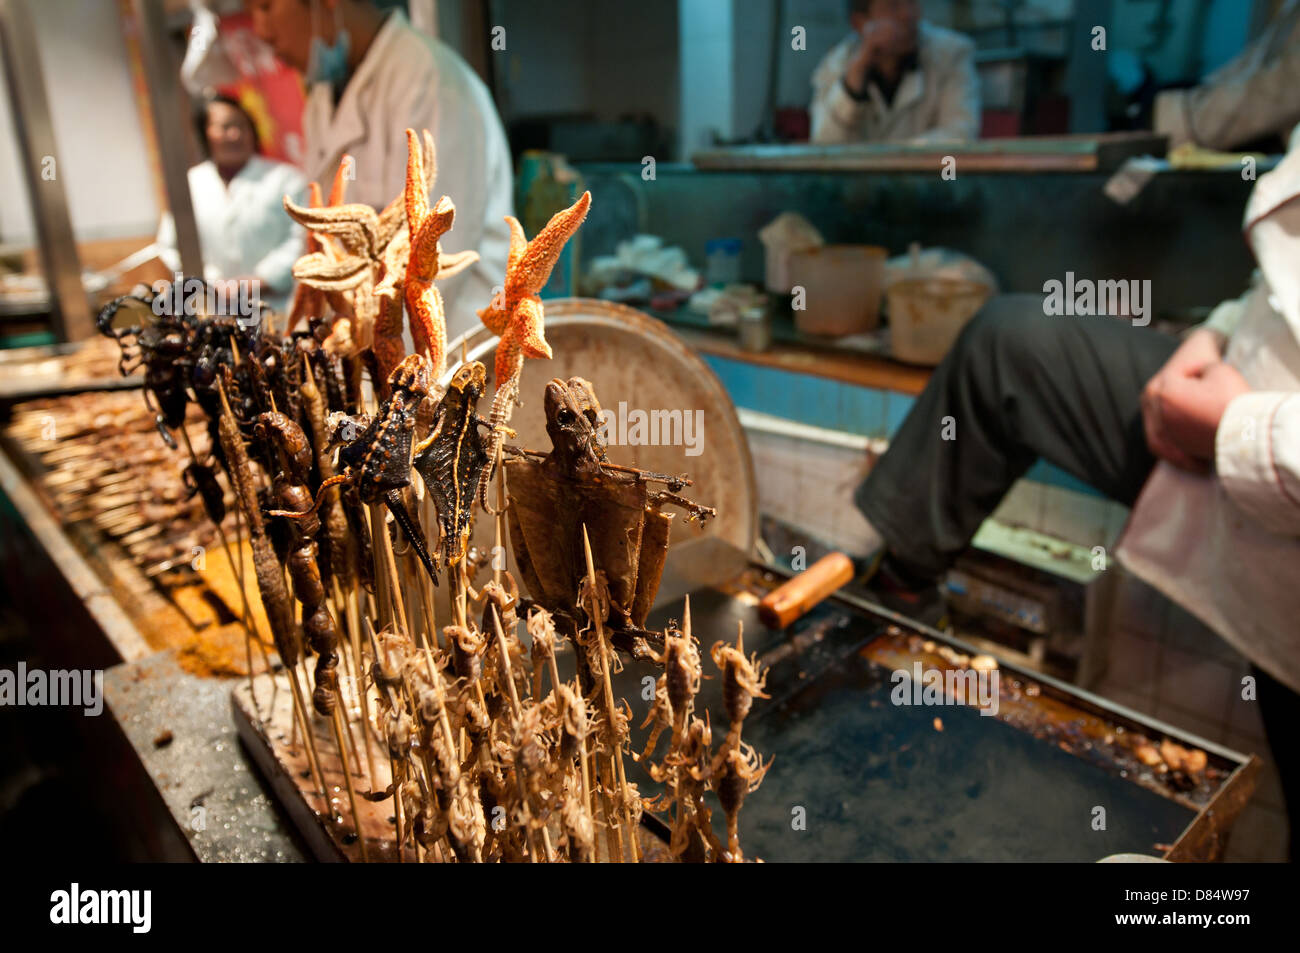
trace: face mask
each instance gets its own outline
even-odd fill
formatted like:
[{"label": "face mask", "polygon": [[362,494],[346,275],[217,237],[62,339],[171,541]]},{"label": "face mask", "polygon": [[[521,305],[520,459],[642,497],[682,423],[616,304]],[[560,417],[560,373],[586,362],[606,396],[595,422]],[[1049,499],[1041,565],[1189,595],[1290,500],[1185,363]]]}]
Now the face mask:
[{"label": "face mask", "polygon": [[[335,40],[332,46],[327,44],[318,36],[313,36],[310,46],[308,64],[304,80],[309,85],[322,82],[328,82],[335,86],[342,86],[347,78],[347,65],[350,48],[350,35],[343,29],[341,7],[335,7],[336,31]],[[312,1],[313,25],[317,21],[319,6],[317,0]]]},{"label": "face mask", "polygon": [[340,30],[332,47],[316,36],[312,39],[307,70],[304,79],[308,85],[322,82],[328,82],[336,86],[342,85],[347,78],[347,65],[350,48],[350,36],[344,31]]}]

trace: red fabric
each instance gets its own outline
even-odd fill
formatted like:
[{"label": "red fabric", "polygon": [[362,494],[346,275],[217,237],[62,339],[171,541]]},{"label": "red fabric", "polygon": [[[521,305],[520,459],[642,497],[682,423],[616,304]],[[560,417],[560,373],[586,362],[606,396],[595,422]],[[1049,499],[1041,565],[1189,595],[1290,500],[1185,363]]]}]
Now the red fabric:
[{"label": "red fabric", "polygon": [[222,87],[220,92],[238,99],[254,118],[261,143],[263,155],[302,167],[304,154],[302,118],[304,105],[304,94],[300,76],[276,58],[270,48],[254,35],[250,14],[241,12],[219,17],[219,32],[222,45],[242,79],[237,83]]}]

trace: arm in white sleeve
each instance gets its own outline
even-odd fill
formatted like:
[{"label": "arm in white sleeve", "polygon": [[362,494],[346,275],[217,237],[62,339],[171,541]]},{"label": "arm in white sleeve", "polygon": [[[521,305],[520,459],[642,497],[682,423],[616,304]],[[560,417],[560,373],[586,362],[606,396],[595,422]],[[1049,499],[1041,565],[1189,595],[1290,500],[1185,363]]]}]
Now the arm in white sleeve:
[{"label": "arm in white sleeve", "polygon": [[1221,420],[1216,435],[1216,471],[1228,495],[1249,518],[1272,532],[1300,537],[1300,392],[1263,392],[1241,394],[1230,403]]},{"label": "arm in white sleeve", "polygon": [[[155,242],[159,246],[158,253],[159,257],[172,275],[182,272],[181,258],[178,249],[174,219],[170,212],[163,212],[160,222],[160,226]],[[224,277],[215,265],[205,260],[204,265],[204,279],[209,282],[220,280]]]},{"label": "arm in white sleeve", "polygon": [[178,251],[175,224],[170,212],[164,211],[160,221],[160,226],[155,241],[158,247],[158,255],[169,271],[173,274],[180,271],[180,256]]},{"label": "arm in white sleeve", "polygon": [[1213,332],[1220,336],[1222,345],[1226,346],[1226,341],[1233,336],[1244,312],[1248,298],[1253,292],[1253,287],[1235,299],[1229,299],[1219,303],[1205,320],[1196,326],[1195,330],[1204,330]]},{"label": "arm in white sleeve", "polygon": [[1171,149],[1188,141],[1207,148],[1228,150],[1273,133],[1285,133],[1300,120],[1300,103],[1293,93],[1300,88],[1300,8],[1273,24],[1243,52],[1192,89],[1162,92],[1156,99],[1155,131],[1169,135]]},{"label": "arm in white sleeve", "polygon": [[481,120],[469,96],[439,95],[441,86],[435,82],[409,86],[409,93],[393,107],[395,138],[386,158],[385,181],[404,181],[406,173],[408,154],[404,128],[414,129],[419,134],[426,128],[433,134],[436,149],[437,175],[430,196],[431,204],[445,194],[455,203],[455,216],[452,229],[441,241],[442,248],[448,252],[476,248],[482,231],[487,185],[485,144]]},{"label": "arm in white sleeve", "polygon": [[[305,252],[304,230],[285,213],[281,207],[277,206],[268,212],[272,217],[272,227],[280,227],[285,229],[284,239],[271,251],[262,258],[253,269],[253,275],[267,289],[276,294],[284,294],[292,289],[294,282],[292,271],[293,265]],[[296,204],[306,204],[306,189],[301,177],[296,177],[291,188],[286,190]]]},{"label": "arm in white sleeve", "polygon": [[920,142],[963,142],[978,139],[981,121],[981,103],[978,78],[974,63],[974,44],[964,44],[961,52],[946,73],[939,97],[935,127],[915,139]]},{"label": "arm in white sleeve", "polygon": [[[497,194],[502,177],[509,181],[509,155],[503,142],[497,150],[489,140],[488,124],[496,118],[483,116],[484,111],[493,108],[487,97],[445,75],[434,82],[409,85],[393,107],[393,115],[403,117],[409,127],[418,131],[427,127],[434,136],[437,153],[437,177],[431,195],[431,203],[446,194],[456,204],[453,227],[440,242],[445,253],[474,250],[480,253],[480,262],[438,284],[446,306],[449,340],[479,323],[475,311],[490,303],[494,286],[503,281],[509,236],[502,216],[511,210],[509,201],[501,202]],[[387,160],[393,165],[388,174],[405,177],[407,151],[403,128],[399,127],[400,145],[395,145]]]},{"label": "arm in white sleeve", "polygon": [[810,109],[810,141],[817,144],[842,144],[862,140],[862,130],[864,119],[873,105],[869,99],[859,100],[849,94],[840,76],[831,75],[815,80],[816,85]]}]

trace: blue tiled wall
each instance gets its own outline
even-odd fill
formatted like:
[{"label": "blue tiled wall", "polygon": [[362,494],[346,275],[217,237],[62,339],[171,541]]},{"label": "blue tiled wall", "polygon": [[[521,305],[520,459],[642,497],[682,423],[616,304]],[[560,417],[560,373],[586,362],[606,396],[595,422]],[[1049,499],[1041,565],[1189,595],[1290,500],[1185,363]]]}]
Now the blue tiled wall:
[{"label": "blue tiled wall", "polygon": [[[737,406],[797,422],[869,437],[893,437],[915,402],[912,396],[896,392],[866,388],[812,375],[800,374],[703,353],[703,358],[718,376]],[[1027,479],[1092,495],[1101,494],[1067,473],[1041,460],[1027,474]]]}]

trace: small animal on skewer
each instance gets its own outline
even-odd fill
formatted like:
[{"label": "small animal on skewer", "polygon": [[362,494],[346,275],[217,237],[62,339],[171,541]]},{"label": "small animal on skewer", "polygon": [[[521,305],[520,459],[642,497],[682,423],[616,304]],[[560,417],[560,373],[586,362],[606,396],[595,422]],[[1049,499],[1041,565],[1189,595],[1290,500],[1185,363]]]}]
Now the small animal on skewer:
[{"label": "small animal on skewer", "polygon": [[416,552],[433,582],[437,585],[437,573],[422,532],[407,510],[400,491],[410,484],[412,441],[419,404],[429,394],[430,378],[427,360],[421,355],[408,355],[393,371],[388,380],[390,395],[381,405],[377,414],[368,419],[340,417],[334,433],[365,428],[339,451],[339,459],[344,468],[342,472],[322,482],[312,507],[303,513],[284,510],[273,511],[271,515],[300,519],[314,514],[324,501],[324,494],[330,487],[345,484],[356,485],[363,503],[383,502]]}]

